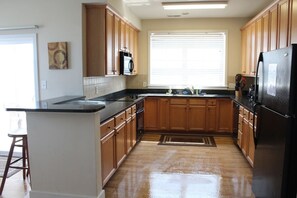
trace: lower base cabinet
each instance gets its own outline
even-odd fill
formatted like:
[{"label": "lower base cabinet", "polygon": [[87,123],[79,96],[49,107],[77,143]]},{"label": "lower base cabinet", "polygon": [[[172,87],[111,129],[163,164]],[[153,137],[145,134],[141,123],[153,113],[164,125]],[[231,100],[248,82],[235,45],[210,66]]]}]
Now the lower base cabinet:
[{"label": "lower base cabinet", "polygon": [[[239,110],[238,129],[238,136],[237,143],[243,154],[252,167],[253,167],[254,158],[255,150],[254,134],[254,130],[256,130],[256,127],[255,127],[253,131],[253,124],[257,125],[256,124],[257,116],[254,117],[253,113],[249,111],[241,106]],[[253,121],[255,118],[255,122]]]},{"label": "lower base cabinet", "polygon": [[[114,117],[103,123],[100,128],[101,137],[100,142],[101,140],[101,162],[102,180],[103,186],[105,185],[114,173],[124,160],[129,152],[131,151],[136,144],[136,106],[134,105],[129,109],[120,113]],[[126,112],[128,112],[128,119],[126,119]]]},{"label": "lower base cabinet", "polygon": [[145,111],[144,118],[145,116],[144,129],[147,131],[179,131],[188,132],[186,131],[195,132],[232,132],[233,126],[233,119],[232,121],[233,109],[232,100],[224,98],[192,98],[164,97],[147,97],[145,100]]}]

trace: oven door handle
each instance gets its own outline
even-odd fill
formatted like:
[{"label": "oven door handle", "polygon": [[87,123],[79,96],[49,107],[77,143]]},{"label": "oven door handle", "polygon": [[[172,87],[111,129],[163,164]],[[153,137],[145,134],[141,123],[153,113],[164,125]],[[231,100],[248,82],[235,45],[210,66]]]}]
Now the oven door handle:
[{"label": "oven door handle", "polygon": [[141,109],[137,110],[136,114],[139,114],[144,112],[144,109]]}]

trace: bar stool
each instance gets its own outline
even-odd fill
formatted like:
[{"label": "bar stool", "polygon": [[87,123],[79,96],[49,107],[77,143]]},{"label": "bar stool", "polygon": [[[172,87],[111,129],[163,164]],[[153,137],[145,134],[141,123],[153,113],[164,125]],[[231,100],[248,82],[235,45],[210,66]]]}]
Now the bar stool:
[{"label": "bar stool", "polygon": [[[5,169],[0,188],[0,195],[2,195],[2,192],[6,181],[9,168],[18,169],[22,169],[23,171],[23,178],[25,181],[26,176],[28,177],[30,173],[29,158],[28,150],[27,133],[25,130],[17,130],[9,133],[8,136],[13,138],[9,153],[6,164]],[[22,156],[12,161],[12,159],[15,147],[22,147]],[[16,163],[21,160],[22,160],[22,166],[15,166],[15,162]]]}]

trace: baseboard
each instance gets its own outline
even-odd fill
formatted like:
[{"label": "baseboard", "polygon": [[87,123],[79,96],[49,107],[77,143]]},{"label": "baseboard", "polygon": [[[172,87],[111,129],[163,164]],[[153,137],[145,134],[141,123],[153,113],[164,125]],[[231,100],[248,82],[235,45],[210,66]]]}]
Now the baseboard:
[{"label": "baseboard", "polygon": [[30,198],[105,198],[105,192],[103,189],[98,196],[81,195],[65,194],[52,193],[48,192],[46,192],[32,191],[34,190],[30,191]]}]

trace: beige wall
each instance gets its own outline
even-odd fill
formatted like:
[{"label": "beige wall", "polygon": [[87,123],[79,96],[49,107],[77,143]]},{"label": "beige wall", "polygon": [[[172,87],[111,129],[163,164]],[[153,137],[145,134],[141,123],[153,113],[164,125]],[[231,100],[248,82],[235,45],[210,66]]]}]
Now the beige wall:
[{"label": "beige wall", "polygon": [[199,19],[175,19],[153,20],[142,20],[142,29],[139,35],[139,58],[138,71],[139,75],[132,77],[127,77],[127,88],[143,88],[143,85],[148,82],[148,32],[152,31],[167,30],[228,30],[227,59],[227,77],[228,83],[234,83],[234,76],[241,71],[240,64],[241,66],[241,34],[240,29],[250,18],[211,18],[207,19],[201,18]]}]

